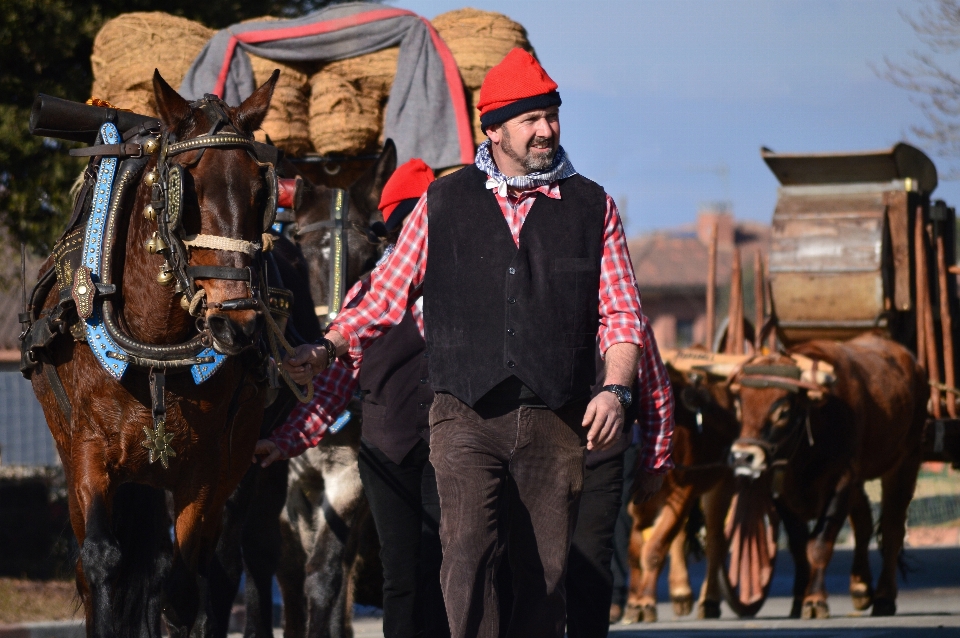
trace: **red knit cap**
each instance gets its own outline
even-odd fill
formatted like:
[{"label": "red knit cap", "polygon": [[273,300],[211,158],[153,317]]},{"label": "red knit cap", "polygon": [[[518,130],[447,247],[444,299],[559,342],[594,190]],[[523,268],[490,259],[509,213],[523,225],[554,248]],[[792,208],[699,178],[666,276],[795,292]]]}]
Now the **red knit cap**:
[{"label": "red knit cap", "polygon": [[528,111],[561,104],[560,97],[556,90],[558,86],[529,52],[519,48],[513,48],[503,60],[488,72],[482,84],[477,107],[481,114],[481,126],[484,131],[490,126],[501,123]]},{"label": "red knit cap", "polygon": [[[424,161],[418,158],[413,158],[396,169],[385,185],[383,189],[379,206],[386,224],[400,204],[406,200],[418,200],[426,191],[428,187],[435,179],[433,171]],[[398,217],[394,224],[388,224],[388,227],[394,227],[402,220],[403,214]],[[407,215],[412,209],[412,205],[404,211]]]}]

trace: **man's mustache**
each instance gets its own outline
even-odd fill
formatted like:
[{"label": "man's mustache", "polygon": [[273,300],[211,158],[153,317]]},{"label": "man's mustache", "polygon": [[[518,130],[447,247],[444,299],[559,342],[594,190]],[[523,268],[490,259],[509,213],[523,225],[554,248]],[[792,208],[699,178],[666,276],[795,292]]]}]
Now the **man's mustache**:
[{"label": "man's mustache", "polygon": [[535,137],[530,143],[529,148],[553,148],[554,144],[554,137]]}]

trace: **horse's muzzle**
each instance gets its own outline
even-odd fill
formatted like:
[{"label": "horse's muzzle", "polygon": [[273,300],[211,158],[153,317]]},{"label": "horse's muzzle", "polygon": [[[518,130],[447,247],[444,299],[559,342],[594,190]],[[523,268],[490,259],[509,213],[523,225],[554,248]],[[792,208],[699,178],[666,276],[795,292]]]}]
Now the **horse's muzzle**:
[{"label": "horse's muzzle", "polygon": [[735,442],[731,447],[728,460],[729,465],[732,467],[735,476],[747,477],[753,479],[757,479],[767,469],[766,460],[766,451],[760,446],[755,444]]},{"label": "horse's muzzle", "polygon": [[206,320],[207,326],[213,339],[213,347],[217,352],[227,355],[233,355],[237,354],[254,343],[254,337],[259,332],[261,318],[260,314],[247,311],[241,314],[251,316],[239,322],[224,312],[232,308],[223,308],[223,311],[212,311],[208,313]]}]

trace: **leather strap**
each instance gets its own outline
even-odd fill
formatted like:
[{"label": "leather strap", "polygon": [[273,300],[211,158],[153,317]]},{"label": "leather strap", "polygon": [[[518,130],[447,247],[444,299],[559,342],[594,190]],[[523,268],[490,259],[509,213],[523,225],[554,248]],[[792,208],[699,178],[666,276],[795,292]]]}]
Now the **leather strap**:
[{"label": "leather strap", "polygon": [[69,155],[75,157],[105,156],[116,157],[141,157],[143,154],[142,145],[135,143],[120,143],[116,144],[105,144],[76,149],[69,149]]},{"label": "leather strap", "polygon": [[42,367],[47,380],[64,417],[65,421],[69,424],[72,417],[72,408],[68,397],[54,365],[50,363],[44,363]]},{"label": "leather strap", "polygon": [[245,281],[249,282],[251,278],[249,269],[245,268],[241,268],[220,266],[188,266],[186,269],[188,276],[194,279],[218,279],[240,281]]}]

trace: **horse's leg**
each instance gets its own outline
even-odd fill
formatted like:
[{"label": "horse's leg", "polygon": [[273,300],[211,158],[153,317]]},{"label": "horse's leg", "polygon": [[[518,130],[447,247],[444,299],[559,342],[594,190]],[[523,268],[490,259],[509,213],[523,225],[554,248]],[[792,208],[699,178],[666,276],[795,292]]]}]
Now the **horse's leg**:
[{"label": "horse's leg", "polygon": [[224,638],[227,633],[231,613],[243,570],[243,555],[241,549],[241,538],[244,522],[248,515],[249,507],[259,466],[251,465],[233,494],[228,498],[223,511],[222,530],[208,571],[208,604],[206,609],[199,612],[207,617],[198,619],[197,630],[192,633],[215,638]]},{"label": "horse's leg", "polygon": [[724,522],[732,498],[733,488],[732,477],[727,476],[701,497],[705,521],[706,537],[705,551],[706,557],[706,572],[698,603],[698,618],[703,619],[719,618],[721,614],[720,604],[722,596],[720,585],[720,571],[723,567],[727,546],[724,531]]},{"label": "horse's leg", "polygon": [[119,574],[122,556],[120,546],[112,531],[111,509],[113,493],[113,487],[107,474],[103,446],[99,443],[85,445],[77,442],[73,459],[75,481],[74,490],[78,510],[82,512],[83,528],[77,536],[80,544],[79,561],[87,591],[85,602],[87,622],[87,635],[91,637],[115,637],[118,627],[113,584]]},{"label": "horse's leg", "polygon": [[850,584],[850,591],[854,608],[858,610],[864,610],[870,607],[873,602],[872,576],[869,561],[869,547],[870,539],[873,533],[873,523],[869,500],[865,492],[862,480],[857,482],[851,489],[850,500],[850,520],[855,542],[853,563],[851,571]]},{"label": "horse's leg", "polygon": [[243,527],[242,546],[247,577],[245,590],[246,616],[245,638],[260,637],[272,638],[273,629],[273,600],[272,583],[280,558],[280,515],[286,498],[288,462],[275,462],[268,468],[258,470],[251,504]]},{"label": "horse's leg", "polygon": [[685,527],[686,516],[684,517],[680,529],[670,545],[669,553],[670,559],[670,565],[668,575],[669,590],[675,616],[681,617],[691,614],[693,607],[693,599],[686,559],[686,545],[687,535]]},{"label": "horse's leg", "polygon": [[317,636],[339,638],[349,636],[351,611],[348,607],[353,559],[350,549],[355,547],[356,523],[364,502],[355,449],[344,447],[327,450],[333,457],[325,467],[323,490],[320,503],[315,504],[315,542],[306,566],[305,590],[307,601],[307,634],[313,638]]},{"label": "horse's leg", "polygon": [[913,496],[921,460],[920,450],[916,449],[909,454],[894,468],[881,477],[882,499],[880,522],[880,549],[883,559],[882,567],[875,594],[872,616],[887,616],[896,614],[896,598],[898,593],[897,576],[897,566],[905,535],[905,527],[908,505]]},{"label": "horse's leg", "polygon": [[656,596],[656,586],[671,544],[678,533],[682,529],[692,501],[692,487],[674,487],[666,494],[666,500],[654,522],[653,527],[643,546],[640,560],[642,572],[640,586],[640,596],[638,603],[641,609],[643,622],[653,622],[657,621]]},{"label": "horse's leg", "polygon": [[306,555],[303,541],[287,516],[287,512],[291,506],[288,494],[288,504],[280,519],[280,555],[276,575],[283,602],[284,630],[284,638],[306,638],[306,602],[304,590]]}]

